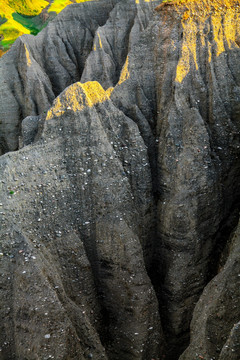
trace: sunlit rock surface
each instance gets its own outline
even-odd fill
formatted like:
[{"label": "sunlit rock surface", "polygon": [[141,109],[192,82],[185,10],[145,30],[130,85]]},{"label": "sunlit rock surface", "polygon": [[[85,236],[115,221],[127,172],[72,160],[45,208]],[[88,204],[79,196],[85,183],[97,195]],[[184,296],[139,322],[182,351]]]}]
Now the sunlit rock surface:
[{"label": "sunlit rock surface", "polygon": [[0,82],[1,191],[1,243],[0,342],[2,359],[137,359],[148,360],[239,359],[239,228],[239,206],[240,58],[239,1],[186,1],[182,4],[167,2],[159,5],[160,1],[103,1],[70,5],[36,37],[26,36],[19,38],[12,48],[0,61]]}]

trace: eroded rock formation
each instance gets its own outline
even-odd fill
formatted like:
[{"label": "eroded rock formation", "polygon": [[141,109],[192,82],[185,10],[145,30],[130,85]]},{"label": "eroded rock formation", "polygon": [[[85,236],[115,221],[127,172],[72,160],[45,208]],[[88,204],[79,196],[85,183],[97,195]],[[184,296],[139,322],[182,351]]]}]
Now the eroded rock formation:
[{"label": "eroded rock formation", "polygon": [[239,358],[239,227],[239,141],[240,123],[239,20],[240,12],[239,1],[189,1],[160,4],[156,1],[103,1],[70,5],[36,37],[27,36],[21,37],[0,61],[1,84],[0,89],[1,173],[1,254],[0,333],[1,359],[141,359],[222,360]]}]

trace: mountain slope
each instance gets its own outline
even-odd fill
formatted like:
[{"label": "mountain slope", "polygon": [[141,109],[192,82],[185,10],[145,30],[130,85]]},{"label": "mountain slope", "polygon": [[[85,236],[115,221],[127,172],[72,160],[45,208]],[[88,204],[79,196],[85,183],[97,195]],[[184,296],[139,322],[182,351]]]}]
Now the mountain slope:
[{"label": "mountain slope", "polygon": [[0,339],[3,359],[42,358],[73,359],[154,359],[183,360],[203,359],[234,360],[239,358],[238,334],[239,312],[239,190],[240,171],[239,160],[240,138],[239,5],[239,1],[181,1],[160,3],[156,1],[119,1],[115,0],[70,5],[37,36],[24,36],[18,39],[11,49],[0,61],[0,123],[2,155],[0,161],[2,178],[1,189],[2,218],[1,249]]}]

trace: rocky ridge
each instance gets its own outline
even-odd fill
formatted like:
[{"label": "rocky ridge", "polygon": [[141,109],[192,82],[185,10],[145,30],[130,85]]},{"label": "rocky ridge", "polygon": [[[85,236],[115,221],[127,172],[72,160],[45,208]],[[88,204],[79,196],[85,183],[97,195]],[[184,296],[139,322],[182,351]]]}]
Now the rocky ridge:
[{"label": "rocky ridge", "polygon": [[21,37],[0,61],[1,85],[0,95],[1,145],[3,155],[0,160],[2,178],[1,187],[2,220],[1,241],[1,327],[0,338],[2,359],[150,359],[239,359],[239,226],[239,112],[240,80],[239,65],[239,2],[193,1],[165,3],[138,1],[100,1],[69,6],[35,38],[30,36]]}]

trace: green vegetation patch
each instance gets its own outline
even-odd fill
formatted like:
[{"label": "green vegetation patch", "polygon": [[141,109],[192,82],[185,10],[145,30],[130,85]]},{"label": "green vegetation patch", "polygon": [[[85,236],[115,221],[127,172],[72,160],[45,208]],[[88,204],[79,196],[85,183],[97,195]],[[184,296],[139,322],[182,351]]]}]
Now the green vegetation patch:
[{"label": "green vegetation patch", "polygon": [[38,34],[39,31],[41,31],[45,24],[42,23],[40,16],[30,16],[22,15],[17,13],[13,13],[12,15],[13,19],[22,25],[27,29],[29,30],[32,35],[34,35]]},{"label": "green vegetation patch", "polygon": [[12,40],[4,40],[0,41],[0,47],[5,51],[9,50],[9,49],[11,46],[15,41],[15,39],[10,39]]}]

